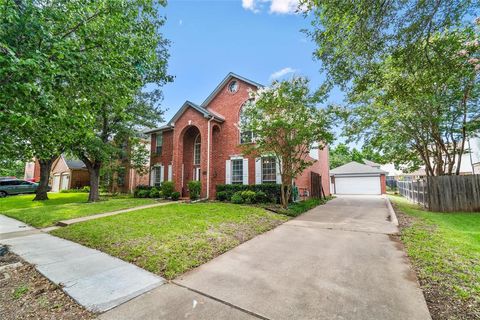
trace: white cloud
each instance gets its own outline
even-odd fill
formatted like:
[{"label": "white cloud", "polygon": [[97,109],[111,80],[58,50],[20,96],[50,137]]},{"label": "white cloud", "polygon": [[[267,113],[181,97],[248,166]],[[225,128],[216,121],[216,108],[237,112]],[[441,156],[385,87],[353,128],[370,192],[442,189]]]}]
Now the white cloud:
[{"label": "white cloud", "polygon": [[259,12],[258,8],[256,6],[256,0],[242,0],[242,6],[244,9],[253,11],[255,13]]},{"label": "white cloud", "polygon": [[286,14],[290,14],[294,13],[297,9],[299,4],[299,0],[272,0],[271,3],[270,8],[270,12],[273,13]]},{"label": "white cloud", "polygon": [[299,5],[299,0],[242,0],[242,7],[247,10],[254,11],[252,12],[256,13],[260,12],[269,2],[269,12],[279,14],[292,14],[296,12]]},{"label": "white cloud", "polygon": [[180,19],[178,22],[178,23],[181,27],[183,24],[183,20]]},{"label": "white cloud", "polygon": [[288,74],[295,73],[297,70],[290,67],[286,67],[271,74],[269,79],[272,81],[280,78]]}]

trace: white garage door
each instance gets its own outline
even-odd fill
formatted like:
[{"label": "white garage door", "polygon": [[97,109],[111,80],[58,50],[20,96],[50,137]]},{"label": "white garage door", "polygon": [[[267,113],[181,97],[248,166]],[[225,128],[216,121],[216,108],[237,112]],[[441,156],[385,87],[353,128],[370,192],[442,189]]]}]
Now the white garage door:
[{"label": "white garage door", "polygon": [[69,177],[71,177],[67,174],[62,174],[61,179],[60,190],[64,190],[68,189],[69,185]]},{"label": "white garage door", "polygon": [[58,192],[60,187],[60,175],[54,175],[53,178],[52,187],[52,191],[54,192]]},{"label": "white garage door", "polygon": [[340,177],[336,176],[335,179],[335,194],[347,194],[372,195],[381,194],[380,176],[368,177]]}]

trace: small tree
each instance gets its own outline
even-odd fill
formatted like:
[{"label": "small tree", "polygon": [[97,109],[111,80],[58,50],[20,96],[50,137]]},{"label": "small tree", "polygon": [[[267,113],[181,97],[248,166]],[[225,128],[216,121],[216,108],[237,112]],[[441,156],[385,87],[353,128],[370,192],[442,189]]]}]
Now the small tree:
[{"label": "small tree", "polygon": [[258,155],[267,154],[273,155],[280,164],[279,168],[282,182],[281,191],[281,199],[283,207],[287,207],[291,193],[293,180],[315,161],[308,156],[313,148],[322,148],[334,138],[330,131],[330,123],[328,114],[324,109],[319,109],[314,105],[317,101],[315,96],[310,94],[307,79],[299,77],[288,81],[274,82],[270,87],[262,88],[255,92],[251,92],[251,99],[244,107],[242,111],[243,117],[240,125],[242,130],[251,131],[254,137],[254,143],[242,145],[246,154]]}]

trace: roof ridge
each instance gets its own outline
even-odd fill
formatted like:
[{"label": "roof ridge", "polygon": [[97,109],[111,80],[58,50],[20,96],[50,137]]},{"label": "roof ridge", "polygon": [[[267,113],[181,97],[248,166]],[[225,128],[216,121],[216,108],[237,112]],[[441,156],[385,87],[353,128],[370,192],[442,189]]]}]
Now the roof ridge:
[{"label": "roof ridge", "polygon": [[217,94],[220,90],[222,88],[223,88],[231,77],[234,77],[238,79],[248,83],[259,88],[260,87],[264,87],[264,85],[237,74],[233,72],[229,72],[223,79],[207,97],[202,103],[201,106],[206,107]]}]

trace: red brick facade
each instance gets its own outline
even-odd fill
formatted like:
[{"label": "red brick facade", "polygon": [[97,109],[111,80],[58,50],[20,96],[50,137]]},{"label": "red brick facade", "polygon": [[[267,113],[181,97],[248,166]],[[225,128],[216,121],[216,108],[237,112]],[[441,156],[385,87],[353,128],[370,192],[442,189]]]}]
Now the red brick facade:
[{"label": "red brick facade", "polygon": [[[216,184],[225,184],[227,180],[226,173],[228,164],[227,160],[234,159],[248,159],[243,162],[244,183],[255,184],[258,165],[254,157],[243,157],[240,142],[240,132],[238,125],[242,105],[249,99],[249,90],[254,90],[258,88],[257,84],[247,79],[230,73],[221,83],[207,100],[200,106],[187,102],[167,126],[151,131],[151,167],[160,168],[151,171],[150,180],[151,185],[159,179],[154,178],[157,171],[163,169],[162,176],[164,181],[168,180],[168,170],[170,165],[172,173],[171,177],[175,184],[176,190],[181,192],[183,196],[187,195],[186,184],[191,180],[195,179],[195,168],[200,168],[200,179],[202,186],[201,197],[215,198]],[[319,151],[319,160],[296,179],[296,185],[301,189],[310,190],[310,171],[318,172],[322,177],[322,182],[325,193],[329,194],[328,146]],[[197,167],[194,163],[194,142],[199,134],[200,146],[200,163]],[[163,134],[161,155],[156,154],[156,139],[158,134]],[[232,81],[236,81],[237,89],[234,93],[228,89]],[[248,165],[248,176],[245,170]]]},{"label": "red brick facade", "polygon": [[385,174],[381,174],[383,175],[380,175],[381,190],[381,194],[386,194],[386,178]]}]

